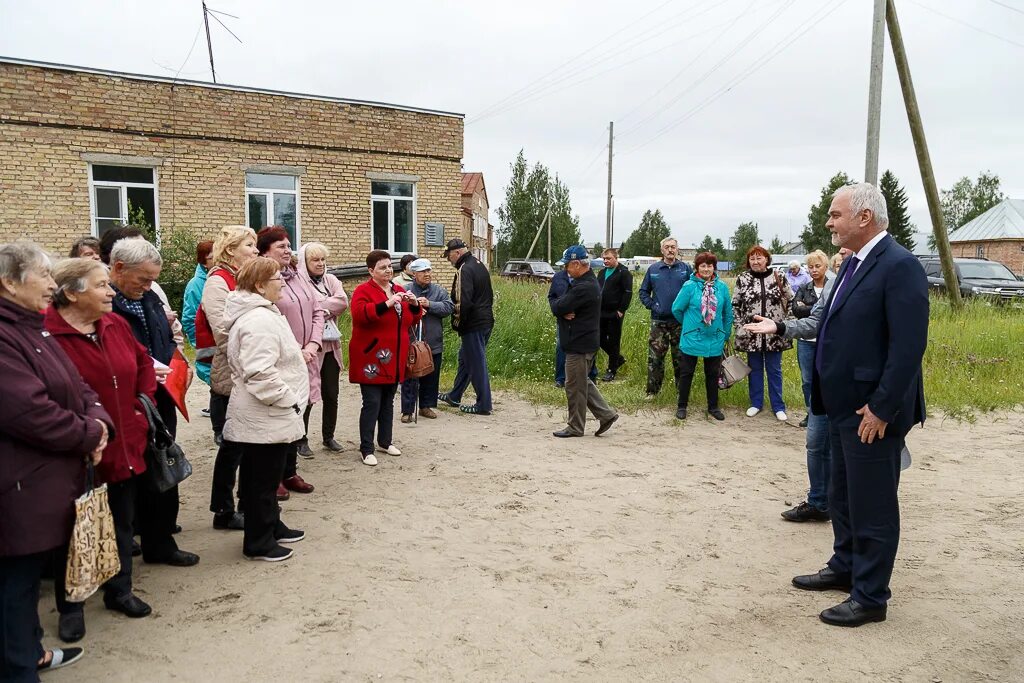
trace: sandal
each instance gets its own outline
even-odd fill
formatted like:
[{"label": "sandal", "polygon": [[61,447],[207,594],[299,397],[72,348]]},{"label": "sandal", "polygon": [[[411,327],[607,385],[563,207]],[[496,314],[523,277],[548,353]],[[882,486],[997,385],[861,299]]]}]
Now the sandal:
[{"label": "sandal", "polygon": [[461,403],[452,399],[448,392],[438,393],[438,400],[443,403],[451,407],[457,408],[461,408]]},{"label": "sandal", "polygon": [[51,656],[50,660],[46,661],[44,656],[44,662],[37,664],[37,671],[42,672],[49,671],[68,666],[79,660],[84,655],[84,649],[77,647],[72,647],[63,649],[55,648],[49,652]]},{"label": "sandal", "polygon": [[490,415],[491,411],[482,409],[475,405],[469,406],[460,406],[459,409],[464,413],[475,415]]}]

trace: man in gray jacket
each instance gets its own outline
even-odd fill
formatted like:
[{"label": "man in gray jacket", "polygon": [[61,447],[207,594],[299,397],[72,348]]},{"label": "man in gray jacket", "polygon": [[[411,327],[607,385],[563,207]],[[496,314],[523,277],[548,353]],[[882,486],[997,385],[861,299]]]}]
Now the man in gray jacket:
[{"label": "man in gray jacket", "polygon": [[428,259],[419,258],[409,264],[408,269],[413,277],[408,289],[417,297],[419,305],[425,310],[421,328],[417,327],[411,330],[414,341],[419,339],[418,333],[422,328],[422,339],[430,346],[433,357],[434,372],[421,378],[408,378],[402,383],[401,398],[402,423],[412,422],[418,393],[419,399],[419,415],[432,420],[438,416],[434,409],[437,405],[443,346],[443,331],[442,320],[454,312],[454,304],[447,291],[440,285],[432,282],[432,264]]}]

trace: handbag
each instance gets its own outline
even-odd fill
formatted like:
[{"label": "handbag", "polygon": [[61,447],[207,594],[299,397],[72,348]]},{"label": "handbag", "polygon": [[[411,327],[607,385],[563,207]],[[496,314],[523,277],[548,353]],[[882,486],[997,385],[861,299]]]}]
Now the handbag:
[{"label": "handbag", "polygon": [[751,368],[740,356],[733,353],[731,344],[727,346],[725,357],[722,362],[718,380],[720,389],[727,389],[748,376],[751,372]]},{"label": "handbag", "polygon": [[75,522],[69,543],[67,564],[65,571],[66,595],[69,602],[82,602],[95,593],[101,585],[116,575],[122,569],[117,549],[114,520],[110,509],[106,483],[94,488],[94,467],[90,462],[87,466],[86,492],[75,500]]},{"label": "handbag", "polygon": [[189,477],[192,473],[192,467],[181,448],[171,435],[152,400],[146,394],[139,394],[138,398],[143,407],[149,424],[147,448],[145,454],[148,474],[153,485],[161,492],[169,490]]},{"label": "handbag", "polygon": [[341,340],[341,334],[336,322],[332,320],[325,321],[325,323],[322,335],[322,342],[337,342]]},{"label": "handbag", "polygon": [[422,319],[419,324],[418,335],[419,339],[411,342],[406,365],[406,377],[415,379],[429,375],[434,371],[433,354],[431,349],[428,343],[422,340]]}]

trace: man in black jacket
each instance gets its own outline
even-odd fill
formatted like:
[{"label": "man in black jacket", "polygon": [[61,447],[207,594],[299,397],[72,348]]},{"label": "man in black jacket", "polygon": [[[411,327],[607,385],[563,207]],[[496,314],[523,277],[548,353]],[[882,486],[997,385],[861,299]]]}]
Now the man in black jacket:
[{"label": "man in black jacket", "polygon": [[[453,239],[448,242],[444,255],[457,270],[451,291],[451,295],[455,308],[452,318],[452,328],[459,334],[461,342],[457,373],[452,390],[438,395],[438,400],[463,412],[474,415],[491,415],[492,403],[486,354],[486,347],[493,328],[493,293],[488,269],[473,256],[462,239]],[[471,382],[476,396],[476,403],[472,405],[461,405],[461,399],[464,391]]]},{"label": "man in black jacket", "polygon": [[558,340],[566,356],[566,376],[565,387],[568,404],[568,426],[552,435],[562,438],[583,436],[588,408],[600,422],[595,437],[605,433],[619,417],[616,411],[608,406],[595,384],[587,377],[599,347],[600,309],[601,294],[597,280],[590,267],[589,256],[585,247],[580,245],[567,248],[562,257],[565,268],[572,280],[565,294],[550,301],[551,312],[558,318]]},{"label": "man in black jacket", "polygon": [[633,291],[632,276],[625,265],[619,264],[617,250],[607,247],[602,254],[605,267],[597,278],[601,288],[600,347],[608,356],[608,369],[602,377],[603,381],[614,381],[618,369],[625,363],[625,359],[621,354],[621,337],[624,315],[631,302]]}]

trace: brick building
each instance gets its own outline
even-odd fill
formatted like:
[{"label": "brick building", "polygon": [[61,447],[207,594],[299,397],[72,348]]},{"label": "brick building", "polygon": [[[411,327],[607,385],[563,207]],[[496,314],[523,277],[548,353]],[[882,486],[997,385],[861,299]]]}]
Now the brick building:
[{"label": "brick building", "polygon": [[985,258],[1002,263],[1017,275],[1024,275],[1024,200],[1014,199],[1007,199],[949,234],[952,253],[953,257],[970,257]]},{"label": "brick building", "polygon": [[462,230],[461,237],[470,248],[475,257],[486,265],[491,266],[493,247],[493,226],[489,222],[489,204],[484,181],[483,174],[479,172],[462,173]]},{"label": "brick building", "polygon": [[359,263],[372,247],[400,254],[415,251],[445,265],[442,244],[460,231],[463,140],[463,115],[394,105],[129,74],[0,58],[0,242],[26,236],[62,253],[76,237],[90,233],[97,235],[141,211],[160,234],[187,228],[204,238],[212,238],[223,224],[285,225],[293,235],[293,246],[320,240],[331,248],[331,264]]}]

